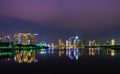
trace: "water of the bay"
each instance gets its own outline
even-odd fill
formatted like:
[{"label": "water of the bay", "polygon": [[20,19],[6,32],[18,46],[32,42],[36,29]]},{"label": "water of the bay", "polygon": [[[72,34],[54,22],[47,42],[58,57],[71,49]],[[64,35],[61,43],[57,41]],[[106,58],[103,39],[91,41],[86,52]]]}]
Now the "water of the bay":
[{"label": "water of the bay", "polygon": [[71,48],[67,49],[38,49],[20,50],[4,51],[1,50],[0,53],[0,69],[6,72],[15,72],[13,71],[22,72],[50,72],[70,72],[87,72],[91,73],[95,71],[101,72],[106,71],[110,72],[110,71],[114,72],[119,71],[120,63],[120,53],[119,49],[115,50],[114,49],[102,48],[88,48],[86,49]]}]

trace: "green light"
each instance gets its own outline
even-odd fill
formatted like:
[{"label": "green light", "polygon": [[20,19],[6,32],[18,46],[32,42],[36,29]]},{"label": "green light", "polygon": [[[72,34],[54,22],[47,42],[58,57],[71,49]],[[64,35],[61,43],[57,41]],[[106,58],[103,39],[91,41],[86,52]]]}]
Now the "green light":
[{"label": "green light", "polygon": [[31,52],[33,52],[32,48],[30,51]]},{"label": "green light", "polygon": [[12,45],[10,43],[9,48],[12,48]]}]

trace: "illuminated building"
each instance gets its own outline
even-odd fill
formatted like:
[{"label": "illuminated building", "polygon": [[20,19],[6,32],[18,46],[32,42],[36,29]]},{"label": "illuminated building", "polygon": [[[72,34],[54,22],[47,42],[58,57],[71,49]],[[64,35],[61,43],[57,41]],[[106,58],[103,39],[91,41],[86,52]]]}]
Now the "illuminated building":
[{"label": "illuminated building", "polygon": [[[79,41],[80,41],[78,37],[79,36],[74,36],[76,37],[70,37],[69,40],[69,47],[77,47],[79,45]],[[72,41],[72,39],[73,39],[73,40]]]},{"label": "illuminated building", "polygon": [[87,46],[87,44],[85,40],[80,40],[79,42],[79,46]]},{"label": "illuminated building", "polygon": [[77,46],[76,41],[76,39],[74,39],[73,44],[73,46]]},{"label": "illuminated building", "polygon": [[31,33],[30,36],[30,45],[34,45],[35,43],[35,39],[33,35]]},{"label": "illuminated building", "polygon": [[47,43],[43,41],[42,41],[38,44],[36,45],[42,47],[47,46]]},{"label": "illuminated building", "polygon": [[60,38],[58,43],[59,47],[63,46],[62,45],[62,40]]},{"label": "illuminated building", "polygon": [[27,38],[27,36],[28,35],[24,34],[22,36],[22,45],[27,45],[27,40],[26,42]]},{"label": "illuminated building", "polygon": [[70,46],[69,45],[69,41],[67,39],[66,41],[66,47]]},{"label": "illuminated building", "polygon": [[73,42],[73,46],[78,46],[79,45],[79,41],[78,36],[76,36]]},{"label": "illuminated building", "polygon": [[68,44],[69,47],[72,46],[72,41],[70,39],[68,43],[69,45]]},{"label": "illuminated building", "polygon": [[90,39],[89,44],[89,46],[92,46],[92,41]]},{"label": "illuminated building", "polygon": [[90,39],[89,44],[89,46],[95,46],[96,44],[95,40],[91,41]]},{"label": "illuminated building", "polygon": [[64,49],[64,45],[65,46],[62,40],[60,39],[59,38],[58,44],[58,48],[63,49]]},{"label": "illuminated building", "polygon": [[[35,39],[34,34],[30,33],[26,33],[27,37],[27,39],[26,40],[28,45],[34,45],[35,43]],[[36,35],[36,34],[35,33],[35,35]]]},{"label": "illuminated building", "polygon": [[111,45],[115,45],[115,40],[113,38],[111,41]]},{"label": "illuminated building", "polygon": [[14,44],[18,44],[27,45],[34,45],[35,43],[35,41],[34,34],[30,33],[16,33],[14,36]]},{"label": "illuminated building", "polygon": [[106,45],[110,45],[110,41],[106,41]]},{"label": "illuminated building", "polygon": [[57,48],[55,44],[53,43],[52,43],[49,45],[50,49],[54,49]]},{"label": "illuminated building", "polygon": [[14,36],[14,44],[21,44],[21,43],[22,39],[21,41],[22,37],[22,33],[16,33]]},{"label": "illuminated building", "polygon": [[95,40],[92,41],[92,46],[95,46],[96,44]]},{"label": "illuminated building", "polygon": [[0,42],[9,43],[11,42],[11,39],[9,35],[4,35],[6,36],[0,36]]}]

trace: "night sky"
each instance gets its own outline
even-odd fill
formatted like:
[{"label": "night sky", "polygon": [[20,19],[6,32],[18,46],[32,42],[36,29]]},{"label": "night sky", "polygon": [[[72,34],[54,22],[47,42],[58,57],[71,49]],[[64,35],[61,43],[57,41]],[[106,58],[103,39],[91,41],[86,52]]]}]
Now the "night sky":
[{"label": "night sky", "polygon": [[64,40],[70,38],[68,37],[77,35],[82,39],[88,39],[86,40],[93,39],[105,39],[116,38],[120,39],[120,0],[0,0],[0,34],[5,34],[14,35],[14,33],[19,32],[29,32],[36,33],[40,34],[36,37],[38,42],[39,41],[56,42],[58,38],[60,38]]}]

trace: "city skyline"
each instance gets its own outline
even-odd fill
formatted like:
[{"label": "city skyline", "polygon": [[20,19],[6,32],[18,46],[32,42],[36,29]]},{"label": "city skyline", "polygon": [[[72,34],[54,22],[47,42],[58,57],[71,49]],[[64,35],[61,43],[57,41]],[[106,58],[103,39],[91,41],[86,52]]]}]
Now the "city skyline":
[{"label": "city skyline", "polygon": [[90,40],[80,39],[79,36],[75,36],[69,37],[70,38],[65,40],[59,39],[58,38],[56,42],[39,41],[38,40],[37,42],[36,37],[38,34],[32,33],[16,33],[12,36],[6,35],[0,35],[0,41],[2,45],[2,43],[5,44],[3,43],[8,44],[6,43],[10,44],[8,43],[13,44],[17,45],[16,44],[25,46],[23,45],[32,45],[43,46],[52,47],[57,46],[58,49],[59,45],[61,47],[67,47],[71,46],[75,47],[73,46],[77,47],[75,46],[81,46],[79,47],[84,46],[111,46],[109,45],[113,46],[116,45],[120,45],[120,44],[119,40],[111,39],[110,41],[109,39],[105,40],[94,40],[96,39]]},{"label": "city skyline", "polygon": [[119,29],[120,25],[120,8],[119,10],[120,5],[120,1],[118,0],[102,0],[98,1],[94,0],[88,1],[90,0],[73,0],[65,0],[67,1],[61,0],[51,0],[53,1],[45,0],[25,0],[27,1],[22,0],[18,1],[19,0],[0,0],[0,34],[4,34],[13,35],[17,32],[24,32],[22,33],[30,32],[40,34],[36,37],[38,41],[55,42],[59,39],[68,39],[69,37],[78,35],[81,39],[93,40],[94,39],[103,39],[105,40],[114,38],[115,39],[119,39],[120,37]]},{"label": "city skyline", "polygon": [[44,72],[43,73],[47,72],[47,74],[56,73],[66,73],[64,72],[71,73],[96,73],[94,74],[100,73],[104,73],[106,72],[111,74],[112,73],[114,74],[120,71],[119,69],[120,65],[120,0],[0,0],[0,71],[4,73],[40,73]]}]

